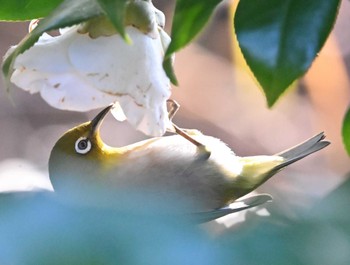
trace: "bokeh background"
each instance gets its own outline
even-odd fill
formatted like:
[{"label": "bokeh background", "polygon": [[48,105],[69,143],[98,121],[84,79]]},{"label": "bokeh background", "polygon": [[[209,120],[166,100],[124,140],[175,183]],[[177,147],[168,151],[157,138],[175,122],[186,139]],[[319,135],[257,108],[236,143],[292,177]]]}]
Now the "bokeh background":
[{"label": "bokeh background", "polygon": [[[259,188],[259,192],[268,192],[276,199],[270,206],[291,217],[302,209],[306,209],[325,196],[346,179],[346,175],[350,170],[350,161],[343,148],[341,137],[341,123],[350,101],[350,84],[349,80],[350,62],[350,16],[348,12],[350,5],[350,1],[343,1],[333,32],[309,71],[282,97],[272,109],[268,109],[262,92],[247,68],[237,47],[232,26],[231,16],[236,4],[226,0],[216,11],[211,21],[195,42],[176,54],[175,69],[180,85],[173,88],[173,98],[181,104],[181,108],[174,120],[181,127],[198,129],[205,133],[222,139],[240,156],[260,154],[273,154],[296,144],[324,130],[332,144],[324,150],[289,167]],[[38,95],[31,95],[14,86],[7,92],[1,83],[0,94],[0,191],[8,190],[29,189],[36,187],[51,189],[47,168],[50,151],[57,139],[68,129],[92,118],[99,110],[86,113],[71,112],[54,109],[46,104]],[[146,138],[140,133],[135,131],[126,123],[119,123],[109,116],[103,124],[102,137],[109,145],[121,146]],[[11,45],[17,44],[27,33],[28,23],[0,23],[0,54],[3,56]],[[167,14],[167,31],[170,32],[171,16],[174,6],[174,1],[153,0],[154,5]]]}]

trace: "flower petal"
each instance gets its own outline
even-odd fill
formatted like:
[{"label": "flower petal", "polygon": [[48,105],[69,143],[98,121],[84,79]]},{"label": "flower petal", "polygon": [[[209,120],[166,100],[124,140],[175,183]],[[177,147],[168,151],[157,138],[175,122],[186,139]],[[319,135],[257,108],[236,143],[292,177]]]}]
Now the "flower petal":
[{"label": "flower petal", "polygon": [[45,101],[55,108],[79,111],[85,111],[106,106],[111,103],[118,101],[122,110],[115,108],[112,113],[121,121],[126,117],[135,128],[149,135],[159,136],[164,134],[170,123],[167,112],[166,101],[170,96],[170,82],[162,67],[162,63],[165,47],[164,41],[160,37],[153,39],[130,26],[125,29],[134,42],[129,46],[118,34],[106,37],[102,36],[95,39],[90,38],[88,34],[81,34],[77,32],[78,27],[76,26],[65,30],[63,35],[52,37],[48,35],[42,36],[34,46],[16,58],[14,65],[15,70],[10,80],[18,86],[31,93],[39,92]]},{"label": "flower petal", "polygon": [[[132,27],[127,27],[126,31],[133,41],[132,46],[125,43],[119,35],[115,35],[106,37],[103,36],[96,39],[92,39],[87,35],[82,35],[73,42],[71,44],[69,48],[69,58],[74,68],[90,83],[97,89],[106,93],[117,96],[121,106],[129,122],[137,128],[147,134],[156,135],[163,135],[169,121],[167,117],[166,101],[170,96],[170,82],[165,73],[162,67],[162,61],[164,54],[164,50],[161,38],[153,39],[144,34],[140,34],[138,30]],[[158,127],[153,130],[149,129],[153,126]]]}]

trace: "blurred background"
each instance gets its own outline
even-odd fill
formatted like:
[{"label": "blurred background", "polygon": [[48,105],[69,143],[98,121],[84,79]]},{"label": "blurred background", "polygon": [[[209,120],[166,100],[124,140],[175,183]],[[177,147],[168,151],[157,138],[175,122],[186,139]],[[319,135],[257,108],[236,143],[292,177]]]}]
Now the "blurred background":
[{"label": "blurred background", "polygon": [[[322,198],[346,179],[346,175],[350,170],[350,161],[343,148],[341,138],[341,123],[350,101],[350,85],[349,81],[350,61],[350,32],[348,28],[350,17],[347,11],[350,7],[349,1],[343,1],[334,30],[308,73],[283,96],[272,109],[268,109],[263,93],[258,86],[247,68],[237,47],[232,27],[232,14],[236,4],[226,0],[218,9],[210,22],[195,42],[176,54],[175,68],[179,83],[179,87],[173,87],[173,98],[180,103],[181,108],[174,120],[180,127],[200,129],[203,133],[223,139],[239,156],[262,154],[274,154],[290,147],[320,132],[324,131],[332,145],[318,153],[295,164],[279,174],[259,188],[259,192],[266,192],[273,195],[274,201],[269,207],[281,211],[288,216],[292,216],[301,209],[309,207]],[[13,86],[8,94],[1,83],[0,95],[0,191],[11,190],[24,190],[36,187],[50,189],[47,167],[50,151],[58,138],[67,130],[94,117],[98,110],[87,113],[71,112],[53,109],[42,100],[39,95],[31,95]],[[126,123],[120,123],[108,116],[102,127],[102,137],[111,146],[120,146],[146,138],[140,133],[135,131]],[[27,33],[28,23],[0,23],[0,54],[3,56],[11,45],[17,44]],[[153,0],[154,5],[167,15],[167,32],[170,32],[171,16],[174,6],[174,1]]]}]

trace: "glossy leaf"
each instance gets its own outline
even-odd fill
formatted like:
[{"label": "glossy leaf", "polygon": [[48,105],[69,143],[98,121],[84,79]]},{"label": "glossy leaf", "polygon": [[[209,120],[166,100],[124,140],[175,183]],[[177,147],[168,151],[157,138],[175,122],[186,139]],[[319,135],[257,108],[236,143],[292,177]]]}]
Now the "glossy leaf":
[{"label": "glossy leaf", "polygon": [[343,140],[345,147],[346,150],[349,156],[350,156],[350,109],[349,109],[346,114],[343,122],[342,133]]},{"label": "glossy leaf", "polygon": [[248,65],[265,92],[268,105],[272,106],[286,89],[298,78],[304,74],[307,70],[325,42],[334,24],[340,2],[340,0],[329,0],[325,1],[313,0],[306,1],[302,0],[266,0],[262,1],[240,0],[236,12],[234,20],[235,31],[238,39],[239,45]]},{"label": "glossy leaf", "polygon": [[[171,33],[171,38],[172,40],[166,52],[165,57],[165,61],[164,65],[169,67],[169,63],[166,62],[169,57],[175,52],[182,48],[192,41],[195,36],[200,32],[208,21],[213,12],[215,8],[222,0],[209,0],[205,1],[191,0],[176,0],[176,6],[173,21]],[[165,71],[172,82],[176,84],[176,79],[173,72],[171,68],[165,66]]]},{"label": "glossy leaf", "polygon": [[5,21],[22,21],[29,20],[37,18],[45,17],[60,4],[64,0],[10,0],[12,1],[6,0],[0,0],[0,20]]}]

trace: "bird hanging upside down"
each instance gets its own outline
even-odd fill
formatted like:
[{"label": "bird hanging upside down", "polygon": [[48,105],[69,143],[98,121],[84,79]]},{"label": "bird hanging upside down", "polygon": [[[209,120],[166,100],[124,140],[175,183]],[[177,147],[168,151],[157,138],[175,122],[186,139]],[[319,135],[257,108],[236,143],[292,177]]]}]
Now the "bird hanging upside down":
[{"label": "bird hanging upside down", "polygon": [[221,208],[254,190],[283,168],[327,146],[329,142],[322,140],[326,137],[321,133],[292,148],[274,155],[265,155],[242,157],[237,156],[228,146],[216,138],[204,135],[195,130],[184,133],[192,142],[179,134],[148,139],[134,144],[118,148],[108,146],[100,138],[99,129],[102,121],[113,106],[109,106],[100,112],[92,121],[84,123],[67,131],[57,142],[52,150],[49,161],[49,176],[56,192],[64,191],[68,184],[77,189],[84,189],[96,185],[123,190],[138,191],[151,191],[161,200],[172,194],[191,200],[198,205],[198,211],[209,211]]}]

